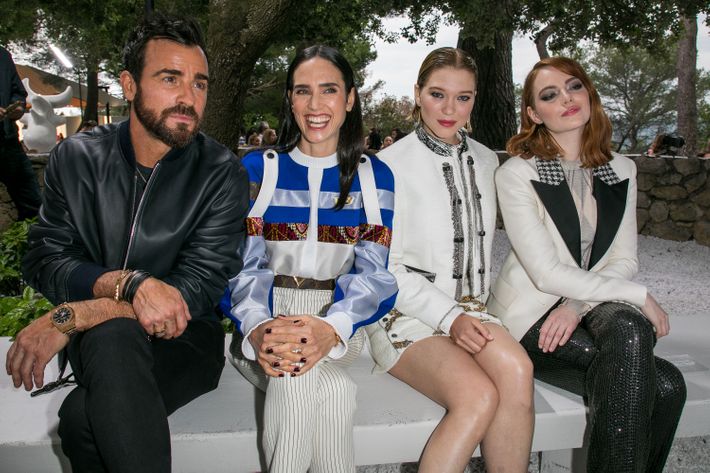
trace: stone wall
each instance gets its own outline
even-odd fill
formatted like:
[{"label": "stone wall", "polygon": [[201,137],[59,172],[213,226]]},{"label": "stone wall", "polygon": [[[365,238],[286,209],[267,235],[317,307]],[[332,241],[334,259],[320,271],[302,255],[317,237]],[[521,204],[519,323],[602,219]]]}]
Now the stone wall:
[{"label": "stone wall", "polygon": [[[633,154],[630,158],[636,162],[638,170],[638,191],[637,216],[639,233],[677,241],[695,240],[701,244],[710,246],[710,165],[710,159],[672,157],[649,158]],[[3,185],[0,183],[0,231],[6,229],[16,218],[16,211]],[[47,160],[47,155],[32,155],[31,159],[41,185],[43,185],[43,173]],[[508,157],[503,154],[501,163]]]},{"label": "stone wall", "polygon": [[694,158],[649,158],[641,156],[630,156],[637,163],[638,175],[638,191],[637,214],[639,232],[643,234],[671,240],[682,241],[693,239],[702,245],[710,246],[710,182],[707,177],[710,172],[710,159]]}]

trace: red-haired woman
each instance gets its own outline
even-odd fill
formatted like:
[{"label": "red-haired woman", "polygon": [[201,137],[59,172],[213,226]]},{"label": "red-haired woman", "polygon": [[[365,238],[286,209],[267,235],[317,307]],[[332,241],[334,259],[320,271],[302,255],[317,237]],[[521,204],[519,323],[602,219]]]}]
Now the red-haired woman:
[{"label": "red-haired woman", "polygon": [[643,286],[630,280],[637,273],[636,166],[631,160],[610,151],[611,127],[592,82],[579,64],[568,58],[556,57],[538,61],[526,79],[523,90],[520,133],[509,140],[507,150],[512,157],[496,172],[496,186],[507,233],[513,247],[492,289],[488,310],[497,315],[527,350],[535,366],[535,377],[585,396],[589,405],[591,434],[588,459],[588,472],[662,472],[685,399],[685,386],[681,372],[670,363],[652,355],[656,339],[669,333],[668,316]]}]

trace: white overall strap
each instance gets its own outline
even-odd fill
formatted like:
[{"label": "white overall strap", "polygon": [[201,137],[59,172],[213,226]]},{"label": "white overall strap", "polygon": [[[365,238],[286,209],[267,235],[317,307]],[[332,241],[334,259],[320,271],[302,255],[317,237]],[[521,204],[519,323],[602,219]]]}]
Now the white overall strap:
[{"label": "white overall strap", "polygon": [[278,167],[279,157],[277,152],[271,149],[267,149],[263,155],[263,176],[260,188],[259,193],[247,217],[262,217],[269,206],[278,181]]},{"label": "white overall strap", "polygon": [[369,224],[382,225],[382,221],[375,179],[371,161],[369,157],[363,155],[360,160],[358,172],[360,182],[362,198],[367,220]]}]

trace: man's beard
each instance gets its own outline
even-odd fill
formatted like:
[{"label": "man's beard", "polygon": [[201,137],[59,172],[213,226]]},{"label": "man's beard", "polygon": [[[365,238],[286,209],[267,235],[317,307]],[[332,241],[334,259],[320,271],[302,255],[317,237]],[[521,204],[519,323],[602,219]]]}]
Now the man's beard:
[{"label": "man's beard", "polygon": [[[149,133],[170,147],[175,147],[180,148],[189,144],[198,133],[201,120],[193,107],[180,104],[161,111],[160,117],[153,111],[144,106],[141,91],[139,88],[134,98],[132,105],[134,108],[137,118]],[[174,113],[192,117],[195,121],[194,129],[190,130],[187,123],[178,123],[175,129],[169,128],[166,123],[169,116]]]}]

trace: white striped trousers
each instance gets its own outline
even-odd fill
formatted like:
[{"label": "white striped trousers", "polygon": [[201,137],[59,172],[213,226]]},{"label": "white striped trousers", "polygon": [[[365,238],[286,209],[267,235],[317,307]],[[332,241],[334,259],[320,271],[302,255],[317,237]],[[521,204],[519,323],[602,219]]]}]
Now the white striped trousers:
[{"label": "white striped trousers", "polygon": [[[242,374],[260,389],[266,391],[264,421],[263,445],[270,473],[355,473],[353,442],[353,418],[356,407],[356,385],[347,372],[347,367],[359,356],[365,337],[360,329],[348,342],[348,352],[337,361],[326,357],[305,373],[296,377],[286,376],[282,378],[267,377],[258,363],[241,358],[232,360]],[[323,315],[332,302],[332,291],[273,288],[274,314],[305,314]]]}]

